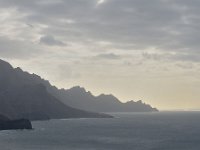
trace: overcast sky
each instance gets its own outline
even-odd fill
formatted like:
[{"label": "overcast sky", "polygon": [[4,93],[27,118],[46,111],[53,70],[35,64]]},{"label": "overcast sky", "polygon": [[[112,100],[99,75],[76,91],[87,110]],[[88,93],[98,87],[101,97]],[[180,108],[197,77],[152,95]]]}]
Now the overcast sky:
[{"label": "overcast sky", "polygon": [[115,95],[123,101],[141,99],[161,109],[200,109],[200,14],[200,0],[0,0],[0,58],[8,61],[16,67],[19,66],[23,69],[41,76],[60,88],[69,88],[76,85],[82,86],[96,95],[103,93],[111,93]]}]

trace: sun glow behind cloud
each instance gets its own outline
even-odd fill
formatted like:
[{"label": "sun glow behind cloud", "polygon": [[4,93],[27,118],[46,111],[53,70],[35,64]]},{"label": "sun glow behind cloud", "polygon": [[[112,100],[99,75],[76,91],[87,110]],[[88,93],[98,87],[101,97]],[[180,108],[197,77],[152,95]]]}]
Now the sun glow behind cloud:
[{"label": "sun glow behind cloud", "polygon": [[105,3],[105,0],[98,0],[97,5],[101,5],[101,4]]}]

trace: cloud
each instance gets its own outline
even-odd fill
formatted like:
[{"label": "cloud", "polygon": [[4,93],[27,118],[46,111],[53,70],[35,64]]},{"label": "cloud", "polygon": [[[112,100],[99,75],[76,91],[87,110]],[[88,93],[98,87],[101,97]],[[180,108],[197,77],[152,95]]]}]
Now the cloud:
[{"label": "cloud", "polygon": [[104,0],[98,0],[97,2],[97,6],[102,4],[106,1]]},{"label": "cloud", "polygon": [[53,37],[54,36],[48,35],[44,35],[46,36],[42,36],[40,39],[40,43],[43,44],[45,44],[51,46],[66,46],[66,44],[61,41],[58,40]]},{"label": "cloud", "polygon": [[188,64],[189,63],[185,64],[181,64],[179,63],[175,65],[183,69],[193,69],[194,67],[194,65],[190,63]]},{"label": "cloud", "polygon": [[102,59],[110,59],[111,60],[116,59],[120,59],[120,56],[113,53],[109,53],[107,54],[100,54],[95,57],[95,58]]},{"label": "cloud", "polygon": [[[139,50],[148,49],[153,47],[160,50],[167,51],[175,51],[179,50],[188,52],[193,51],[198,51],[199,43],[197,39],[199,39],[199,11],[196,6],[200,5],[200,2],[193,0],[189,2],[186,0],[181,1],[177,0],[156,0],[152,1],[144,0],[122,0],[95,1],[89,0],[85,1],[79,0],[74,1],[72,0],[60,1],[55,2],[51,0],[45,1],[23,1],[17,2],[13,0],[4,1],[0,0],[1,7],[6,8],[16,8],[20,13],[25,15],[24,18],[19,20],[20,21],[34,26],[41,25],[46,25],[47,27],[40,30],[38,33],[40,37],[44,35],[52,35],[55,37],[61,37],[67,41],[75,42],[80,41],[85,41],[92,39],[95,41],[107,41],[112,43],[111,47],[126,50]],[[45,43],[59,46],[63,46],[63,42],[60,42],[52,37],[44,37]],[[73,23],[62,22],[64,20],[73,20]],[[96,3],[105,4],[100,7],[96,7]],[[127,49],[126,45],[132,45]]]},{"label": "cloud", "polygon": [[[196,0],[91,0],[22,0],[18,1],[14,0],[0,0],[0,57],[7,58],[20,65],[25,66],[26,70],[41,74],[63,87],[75,84],[87,85],[96,89],[97,85],[101,85],[100,90],[107,89],[111,91],[118,88],[115,92],[127,97],[126,90],[133,94],[132,89],[139,90],[133,95],[143,95],[154,89],[151,93],[156,93],[148,99],[156,99],[162,83],[168,84],[177,80],[170,79],[177,76],[187,76],[187,80],[181,77],[179,82],[185,84],[191,83],[199,79],[200,48],[200,8],[200,1]],[[51,72],[59,65],[69,65],[71,69],[61,72],[54,78]],[[177,97],[186,101],[186,94],[181,97]],[[66,85],[61,81],[66,76]],[[131,81],[134,86],[127,88]],[[166,77],[170,78],[169,82],[165,82]],[[160,91],[161,95],[159,99],[165,99]],[[167,91],[171,86],[162,89]],[[155,90],[156,81],[159,86]],[[68,79],[72,79],[77,78],[76,82]],[[125,95],[121,93],[122,88],[125,92]],[[49,66],[49,62],[55,66]],[[72,62],[81,62],[76,64]],[[45,76],[43,71],[47,72]],[[99,79],[103,76],[102,81]],[[107,81],[107,86],[104,85]]]},{"label": "cloud", "polygon": [[168,53],[159,53],[161,54],[155,53],[143,53],[143,57],[146,59],[158,61],[167,61],[165,60],[171,61],[175,61],[190,62],[200,62],[200,55],[197,54],[199,53],[174,53],[176,54]]},{"label": "cloud", "polygon": [[39,49],[36,45],[27,41],[14,40],[3,37],[0,37],[0,56],[6,58],[12,58],[23,59],[27,59],[38,55],[38,51],[41,55],[43,52],[43,50]]}]

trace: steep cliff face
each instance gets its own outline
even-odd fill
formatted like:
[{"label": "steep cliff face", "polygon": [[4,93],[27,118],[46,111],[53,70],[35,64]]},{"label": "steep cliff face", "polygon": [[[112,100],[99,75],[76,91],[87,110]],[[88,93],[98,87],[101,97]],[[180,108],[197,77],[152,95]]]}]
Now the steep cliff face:
[{"label": "steep cliff face", "polygon": [[[69,117],[110,117],[103,114],[93,113],[87,112],[87,111],[98,112],[147,112],[158,111],[157,109],[150,106],[151,105],[146,104],[141,101],[130,101],[126,103],[123,103],[114,96],[112,95],[106,95],[102,94],[98,96],[94,96],[89,92],[82,88],[78,86],[67,90],[63,89],[58,89],[50,84],[49,81],[43,79],[39,76],[35,74],[30,74],[26,72],[19,68],[14,68],[8,63],[4,61],[0,60],[0,109],[0,113],[9,114],[11,117],[18,118],[23,116],[29,119],[35,120],[36,119],[64,118]],[[86,111],[81,111],[83,110],[88,110]]]},{"label": "steep cliff face", "polygon": [[47,91],[46,86],[43,85],[42,82],[46,82],[39,77],[35,75],[30,75],[29,73],[23,72],[20,68],[15,69],[7,63],[3,61],[0,61],[0,113],[5,115],[12,119],[17,119],[24,118],[32,120],[41,120],[67,118],[80,118],[82,117],[87,118],[91,118],[112,117],[104,114],[89,112],[73,108],[66,105],[61,102]]}]

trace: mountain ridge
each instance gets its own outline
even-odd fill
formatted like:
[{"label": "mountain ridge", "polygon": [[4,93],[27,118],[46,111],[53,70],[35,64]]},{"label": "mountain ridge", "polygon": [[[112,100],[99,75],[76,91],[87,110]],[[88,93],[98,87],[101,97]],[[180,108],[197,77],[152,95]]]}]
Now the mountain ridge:
[{"label": "mountain ridge", "polygon": [[112,116],[104,114],[86,111],[70,107],[63,103],[54,96],[49,93],[45,85],[41,81],[48,83],[49,82],[42,80],[38,75],[32,75],[27,72],[25,72],[18,68],[13,68],[10,64],[6,62],[1,60],[0,63],[0,113],[7,116],[12,119],[19,119],[24,118],[32,120],[44,120],[51,119],[74,118],[108,118]]},{"label": "mountain ridge", "polygon": [[[124,103],[123,103],[117,98],[111,94],[109,95],[101,94],[98,96],[94,96],[90,91],[86,91],[86,89],[79,86],[76,86],[69,89],[59,89],[55,86],[54,86],[47,80],[46,80],[35,74],[31,74],[22,70],[21,68],[17,67],[18,68],[13,68],[10,64],[2,60],[0,62],[0,69],[4,68],[5,72],[12,74],[15,74],[15,76],[9,75],[5,75],[5,79],[2,80],[2,82],[4,82],[10,78],[15,81],[13,81],[15,86],[16,85],[30,85],[41,84],[45,86],[48,93],[49,93],[64,104],[74,108],[79,109],[95,112],[151,112],[158,111],[157,109],[152,107],[149,105],[142,102],[143,101],[137,102],[131,101]],[[13,87],[12,82],[10,82],[10,86]],[[1,92],[1,85],[0,87],[0,94]],[[7,66],[7,70],[5,69],[6,67],[4,66]],[[1,78],[0,78],[0,82],[1,82]],[[9,85],[7,88],[9,89]],[[3,65],[4,67],[1,66]],[[1,73],[0,76],[1,77]]]},{"label": "mountain ridge", "polygon": [[[62,91],[63,97],[60,97],[61,100],[64,101],[66,96],[67,98],[68,96],[68,100],[66,103],[68,102],[69,105],[78,108],[80,108],[92,111],[94,110],[98,112],[151,112],[158,111],[157,109],[152,107],[148,104],[146,104],[140,100],[139,101],[135,101],[131,100],[123,103],[118,98],[111,94],[105,95],[107,94],[101,94],[97,96],[91,95],[93,94],[89,91],[87,91],[83,88],[79,86],[75,86],[75,87],[70,88],[72,89]],[[81,92],[82,94],[82,101],[88,102],[90,104],[86,105],[82,105],[76,104],[80,101],[81,101],[79,96],[80,95],[76,94]]]}]

